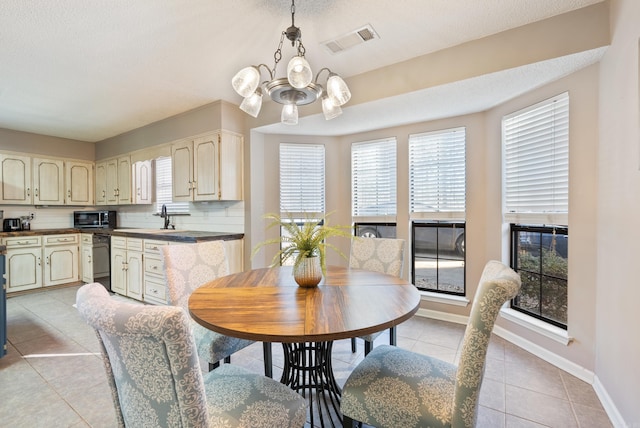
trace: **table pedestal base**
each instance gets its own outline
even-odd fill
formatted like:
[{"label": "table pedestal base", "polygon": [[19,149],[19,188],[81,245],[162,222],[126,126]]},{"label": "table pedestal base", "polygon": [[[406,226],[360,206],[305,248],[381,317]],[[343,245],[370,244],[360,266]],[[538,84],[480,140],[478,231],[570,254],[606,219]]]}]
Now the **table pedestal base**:
[{"label": "table pedestal base", "polygon": [[[310,425],[314,426],[314,416],[318,417],[321,427],[325,426],[323,414],[328,415],[330,426],[336,426],[333,420],[340,421],[338,426],[342,426],[342,416],[340,412],[340,402],[341,390],[334,377],[331,358],[333,341],[325,342],[299,343],[283,343],[284,353],[284,366],[281,383],[288,385],[309,400]],[[316,405],[314,410],[314,401]]]}]

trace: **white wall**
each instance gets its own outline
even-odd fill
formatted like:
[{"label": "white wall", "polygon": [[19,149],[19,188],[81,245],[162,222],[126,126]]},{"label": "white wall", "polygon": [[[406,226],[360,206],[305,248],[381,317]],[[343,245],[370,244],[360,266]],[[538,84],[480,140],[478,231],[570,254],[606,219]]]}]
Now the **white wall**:
[{"label": "white wall", "polygon": [[612,0],[611,7],[612,44],[601,62],[600,77],[600,120],[598,158],[598,184],[599,202],[596,216],[597,248],[596,270],[597,288],[596,318],[597,322],[596,351],[596,373],[598,380],[617,408],[625,424],[630,427],[640,427],[640,333],[638,329],[640,325],[640,286],[639,255],[640,229],[637,222],[640,217],[640,185],[639,74],[640,2],[636,0]]}]

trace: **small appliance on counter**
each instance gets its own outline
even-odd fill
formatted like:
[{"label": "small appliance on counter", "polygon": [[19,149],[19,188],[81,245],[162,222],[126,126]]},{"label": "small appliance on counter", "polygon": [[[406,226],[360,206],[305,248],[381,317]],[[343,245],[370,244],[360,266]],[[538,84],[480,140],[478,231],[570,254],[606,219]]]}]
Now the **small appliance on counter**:
[{"label": "small appliance on counter", "polygon": [[30,226],[31,216],[25,216],[21,217],[21,230],[30,230]]},{"label": "small appliance on counter", "polygon": [[20,218],[7,218],[3,220],[3,231],[5,232],[18,231],[22,230],[22,223]]}]

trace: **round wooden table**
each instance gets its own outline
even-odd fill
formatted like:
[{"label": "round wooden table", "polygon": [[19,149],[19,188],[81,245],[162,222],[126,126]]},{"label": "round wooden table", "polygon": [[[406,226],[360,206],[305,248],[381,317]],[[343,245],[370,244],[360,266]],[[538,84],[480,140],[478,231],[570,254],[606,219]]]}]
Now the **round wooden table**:
[{"label": "round wooden table", "polygon": [[294,280],[291,267],[256,269],[219,278],[203,285],[192,294],[189,300],[189,312],[196,322],[213,331],[230,336],[265,342],[282,342],[285,353],[285,365],[281,381],[306,396],[305,391],[309,391],[311,423],[313,427],[313,408],[312,391],[316,392],[316,402],[341,419],[339,409],[340,389],[335,380],[331,363],[332,344],[334,340],[345,339],[378,332],[397,325],[410,318],[419,309],[420,295],[411,283],[397,277],[370,271],[329,266],[326,275],[317,287],[307,288],[299,287]]}]

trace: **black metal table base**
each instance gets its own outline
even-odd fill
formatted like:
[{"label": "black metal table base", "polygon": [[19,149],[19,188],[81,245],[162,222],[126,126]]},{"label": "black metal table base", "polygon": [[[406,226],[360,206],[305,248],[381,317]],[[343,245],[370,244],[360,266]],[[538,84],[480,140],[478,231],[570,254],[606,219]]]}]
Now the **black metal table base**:
[{"label": "black metal table base", "polygon": [[309,416],[311,427],[316,426],[313,419],[317,416],[321,427],[325,427],[324,415],[329,417],[328,426],[342,426],[342,415],[340,411],[340,404],[341,390],[334,377],[331,358],[333,341],[325,342],[289,343],[283,343],[284,353],[284,369],[280,382],[287,385],[304,396],[309,401]]}]

